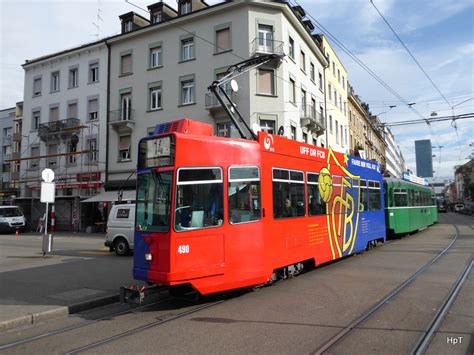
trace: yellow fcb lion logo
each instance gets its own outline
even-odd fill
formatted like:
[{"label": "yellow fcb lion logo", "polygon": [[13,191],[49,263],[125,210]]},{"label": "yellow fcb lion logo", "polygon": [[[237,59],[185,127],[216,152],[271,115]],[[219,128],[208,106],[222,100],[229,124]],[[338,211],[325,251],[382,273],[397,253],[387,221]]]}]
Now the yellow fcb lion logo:
[{"label": "yellow fcb lion logo", "polygon": [[318,178],[318,182],[319,190],[321,197],[326,204],[330,201],[332,194],[333,187],[331,174],[327,168],[322,168],[320,172],[320,174]]},{"label": "yellow fcb lion logo", "polygon": [[[359,219],[360,183],[357,182],[355,192],[353,182],[356,181],[360,181],[360,177],[351,174],[345,165],[347,160],[347,156],[344,157],[344,163],[340,162],[332,150],[330,150],[328,155],[327,166],[321,169],[318,180],[319,190],[321,197],[327,205],[327,219],[328,233],[332,255],[334,259],[350,254],[353,250],[357,234]],[[341,171],[340,175],[335,185],[331,174],[332,166],[337,166]]]}]

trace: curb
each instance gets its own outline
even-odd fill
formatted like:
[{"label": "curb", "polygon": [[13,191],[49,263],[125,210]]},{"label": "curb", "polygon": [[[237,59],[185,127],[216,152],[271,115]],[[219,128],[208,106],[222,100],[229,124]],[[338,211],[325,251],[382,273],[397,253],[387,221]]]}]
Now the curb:
[{"label": "curb", "polygon": [[0,323],[0,330],[5,330],[27,325],[36,324],[36,323],[50,319],[61,317],[102,306],[119,302],[121,296],[117,294],[113,295],[105,296],[77,303],[67,306],[63,306],[41,312],[25,315],[8,320],[2,321]]}]

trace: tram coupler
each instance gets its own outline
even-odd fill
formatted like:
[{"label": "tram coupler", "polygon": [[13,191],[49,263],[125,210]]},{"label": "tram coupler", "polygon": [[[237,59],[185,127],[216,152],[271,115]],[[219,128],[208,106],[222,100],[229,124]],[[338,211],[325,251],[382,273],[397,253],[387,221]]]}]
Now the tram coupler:
[{"label": "tram coupler", "polygon": [[162,285],[144,286],[133,285],[129,287],[124,286],[120,287],[120,303],[127,303],[133,305],[141,305],[149,301],[149,300],[152,295],[157,295],[161,291],[163,291],[166,287]]}]

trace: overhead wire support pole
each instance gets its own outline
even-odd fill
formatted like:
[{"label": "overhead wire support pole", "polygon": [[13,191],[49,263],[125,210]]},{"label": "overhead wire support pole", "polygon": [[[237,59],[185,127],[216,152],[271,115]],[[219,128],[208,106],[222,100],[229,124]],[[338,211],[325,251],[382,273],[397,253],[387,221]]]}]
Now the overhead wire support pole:
[{"label": "overhead wire support pole", "polygon": [[[222,79],[214,81],[208,88],[215,96],[229,117],[243,139],[249,139],[244,133],[238,121],[234,116],[235,112],[250,134],[251,138],[256,141],[257,137],[245,120],[223,87],[226,83],[230,82],[239,76],[274,60],[281,61],[283,57],[282,55],[270,54],[248,59],[233,65],[228,68],[227,73]],[[227,101],[227,105],[224,101],[224,97]]]}]

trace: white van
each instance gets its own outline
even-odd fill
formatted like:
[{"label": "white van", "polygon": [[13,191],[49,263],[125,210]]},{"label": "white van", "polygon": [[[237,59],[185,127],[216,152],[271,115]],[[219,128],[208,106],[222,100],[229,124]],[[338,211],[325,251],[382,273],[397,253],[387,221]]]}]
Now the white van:
[{"label": "white van", "polygon": [[0,232],[14,232],[18,228],[21,232],[25,231],[27,226],[26,224],[26,220],[23,214],[20,209],[16,206],[0,206]]},{"label": "white van", "polygon": [[113,206],[109,214],[107,225],[105,246],[109,247],[111,251],[115,250],[116,254],[120,256],[127,255],[133,248],[135,224],[135,204],[119,204]]}]

